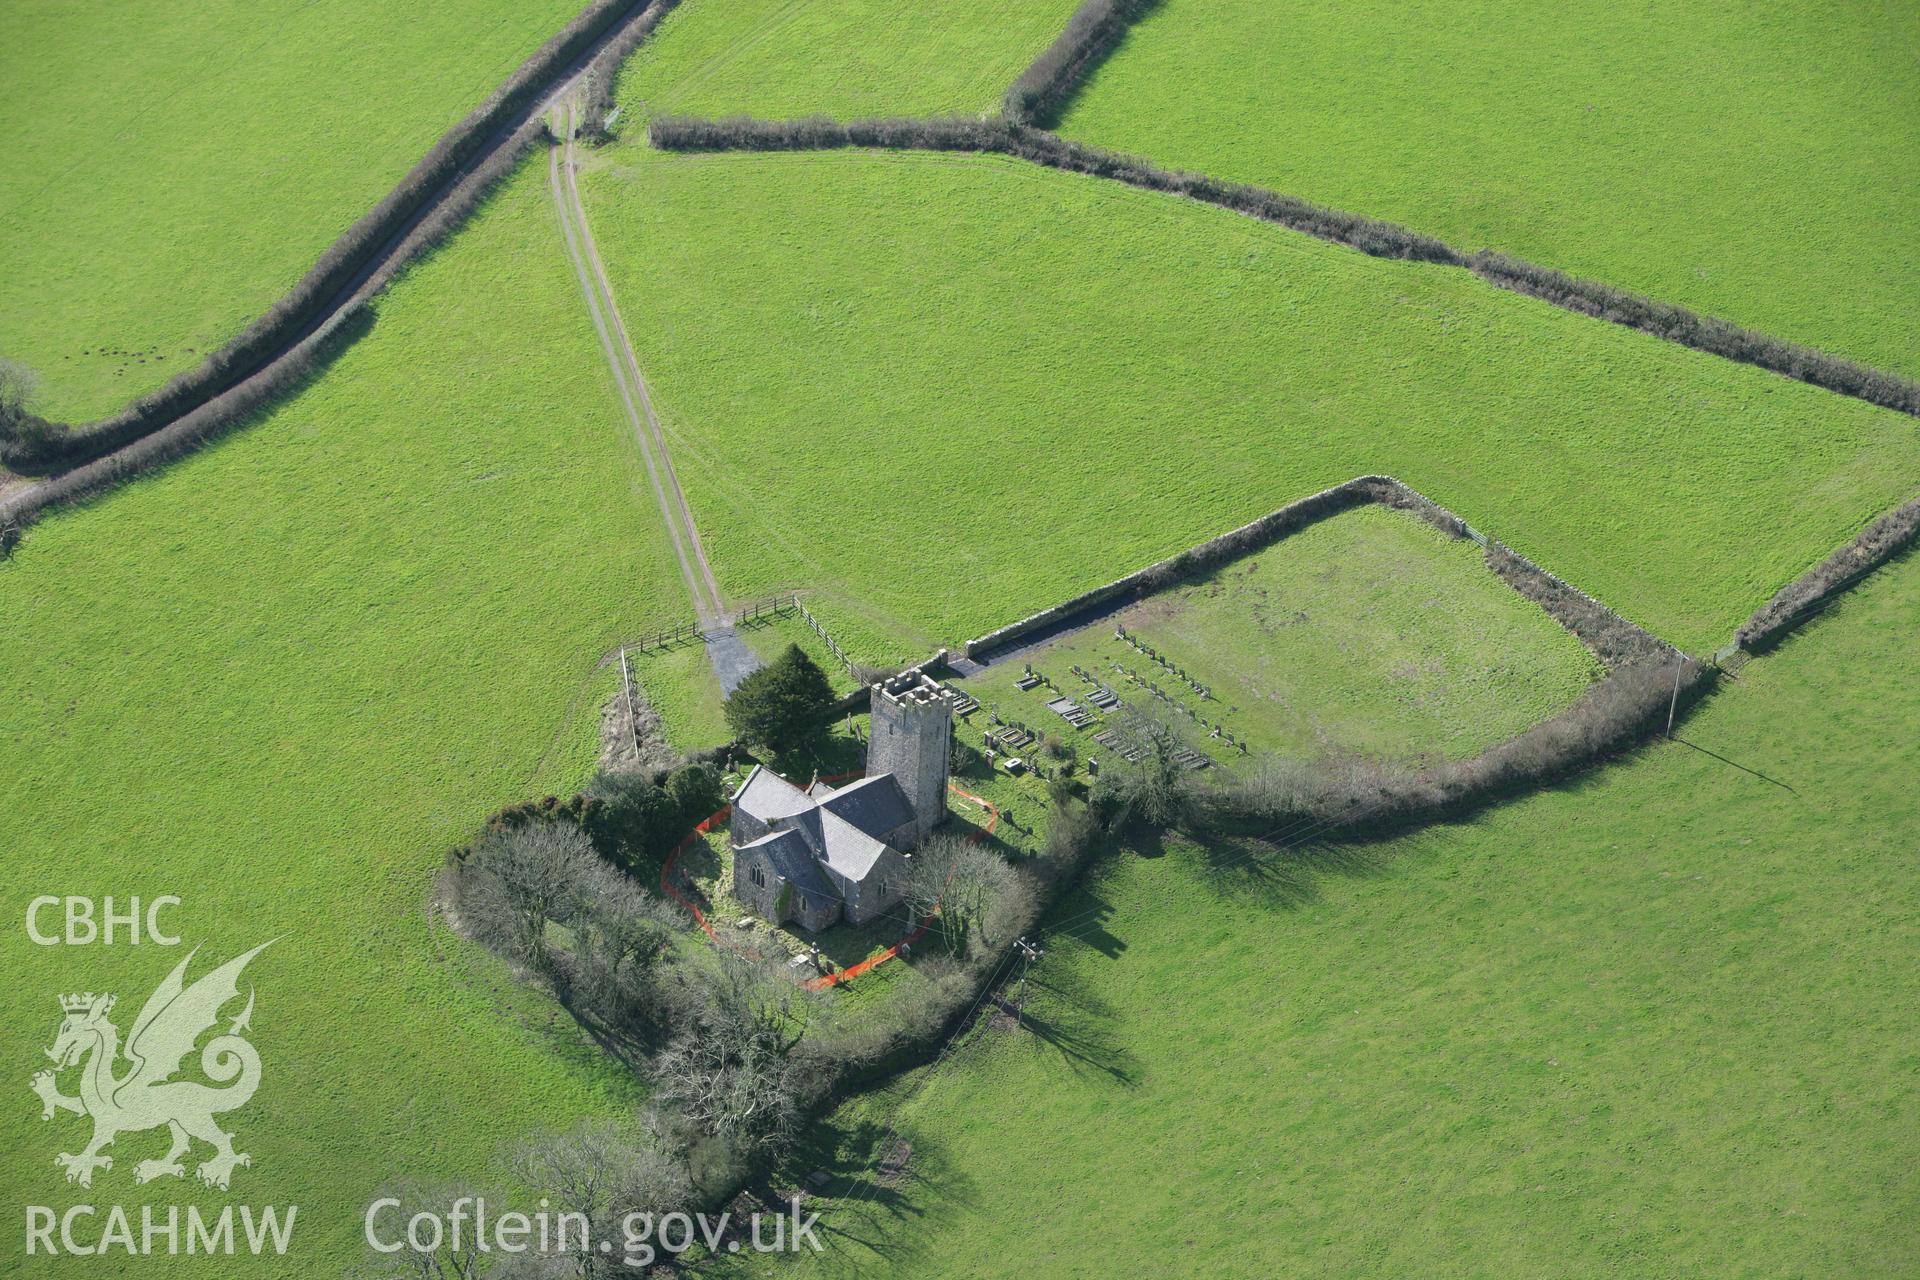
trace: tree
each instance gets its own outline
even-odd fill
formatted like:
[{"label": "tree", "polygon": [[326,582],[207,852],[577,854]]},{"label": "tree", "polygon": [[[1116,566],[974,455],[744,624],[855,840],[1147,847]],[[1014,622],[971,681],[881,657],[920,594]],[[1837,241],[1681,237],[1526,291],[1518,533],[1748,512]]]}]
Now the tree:
[{"label": "tree", "polygon": [[719,771],[710,764],[692,762],[679,767],[666,779],[665,790],[675,812],[676,830],[673,838],[675,842],[690,828],[719,810],[726,802],[726,788]]},{"label": "tree", "polygon": [[23,437],[35,421],[25,407],[37,388],[37,381],[31,370],[16,361],[0,358],[0,442],[14,441]]},{"label": "tree", "polygon": [[1185,823],[1192,813],[1195,789],[1189,772],[1179,756],[1184,744],[1175,729],[1168,724],[1143,717],[1131,739],[1140,748],[1140,759],[1104,768],[1094,791],[1094,805],[1115,829],[1136,818],[1159,830]]},{"label": "tree", "polygon": [[585,834],[572,822],[540,821],[482,834],[460,870],[458,883],[462,913],[475,936],[509,955],[546,971],[552,968],[546,942],[547,925],[575,920],[604,881],[605,868]]},{"label": "tree", "polygon": [[[480,1237],[471,1221],[467,1221],[457,1240],[451,1231],[442,1230],[439,1246],[431,1250],[416,1249],[410,1244],[393,1253],[377,1252],[369,1239],[368,1247],[372,1256],[357,1274],[389,1280],[469,1280],[496,1272],[490,1267],[488,1255],[479,1246]],[[404,1225],[420,1212],[445,1216],[463,1200],[471,1213],[474,1202],[483,1198],[495,1206],[505,1202],[505,1196],[464,1182],[433,1182],[405,1179],[383,1186],[374,1198],[398,1200],[398,1204],[382,1215],[380,1231],[386,1243],[404,1240]]]},{"label": "tree", "polygon": [[642,889],[625,875],[601,863],[581,887],[588,891],[575,898],[575,914],[566,921],[575,939],[570,990],[573,1005],[590,1011],[607,1023],[633,1030],[657,1003],[656,974],[680,926],[678,914],[666,902]]},{"label": "tree", "polygon": [[[631,1274],[617,1246],[624,1238],[621,1222],[630,1214],[686,1211],[691,1194],[682,1163],[668,1151],[655,1133],[645,1126],[592,1118],[568,1130],[541,1134],[522,1145],[513,1164],[520,1179],[551,1201],[558,1214],[577,1214],[587,1222],[587,1232],[571,1226],[563,1243],[556,1239],[554,1257],[567,1259],[578,1277]],[[614,1241],[614,1251],[599,1251],[599,1241]]]},{"label": "tree", "polygon": [[793,1134],[800,1113],[798,1073],[789,1055],[803,1033],[793,1006],[795,987],[765,956],[708,950],[697,961],[676,965],[675,1016],[683,1030],[654,1061],[655,1083],[661,1100],[674,1107],[699,1130],[744,1152],[782,1148]]},{"label": "tree", "polygon": [[804,745],[819,735],[835,700],[828,678],[818,665],[796,645],[789,645],[778,659],[745,678],[725,702],[725,716],[730,726],[743,738],[780,754]]},{"label": "tree", "polygon": [[915,917],[935,915],[935,925],[952,954],[965,955],[975,932],[989,948],[1006,939],[1008,923],[1018,914],[1025,889],[1018,872],[990,848],[941,835],[924,843],[912,856],[908,879],[907,900]]},{"label": "tree", "polygon": [[677,841],[684,832],[672,831],[676,816],[669,796],[641,773],[630,771],[601,771],[589,782],[583,794],[598,801],[592,832],[596,845],[608,857],[629,870],[653,853],[663,840]]}]

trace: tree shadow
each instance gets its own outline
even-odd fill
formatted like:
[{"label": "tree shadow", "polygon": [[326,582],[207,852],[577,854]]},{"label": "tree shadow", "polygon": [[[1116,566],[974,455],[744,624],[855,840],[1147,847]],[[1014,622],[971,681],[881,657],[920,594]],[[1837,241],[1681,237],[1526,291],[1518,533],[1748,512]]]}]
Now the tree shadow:
[{"label": "tree shadow", "polygon": [[[1090,887],[1083,887],[1064,900],[1052,914],[1055,920],[1072,919],[1071,936],[1110,959],[1118,959],[1128,948],[1127,942],[1107,928],[1107,923],[1114,915],[1114,906]],[[1042,932],[1054,926],[1043,921]]]},{"label": "tree shadow", "polygon": [[1294,910],[1319,900],[1322,881],[1329,876],[1373,876],[1382,873],[1394,855],[1385,843],[1328,839],[1311,825],[1259,833],[1215,831],[1196,836],[1192,845],[1198,852],[1202,874],[1222,897],[1269,908]]},{"label": "tree shadow", "polygon": [[857,1245],[889,1264],[888,1273],[920,1253],[921,1243],[913,1229],[934,1202],[969,1210],[979,1204],[973,1181],[947,1157],[941,1145],[917,1131],[896,1130],[874,1118],[864,1118],[845,1126],[831,1123],[812,1127],[782,1161],[779,1171],[756,1189],[769,1208],[785,1208],[788,1191],[803,1192],[802,1211],[822,1214],[815,1231],[823,1237]]},{"label": "tree shadow", "polygon": [[[1072,974],[1072,969],[1061,967],[1043,978],[1038,970],[1031,976],[1015,1032],[1023,1029],[1033,1035],[1035,1043],[1056,1051],[1077,1075],[1096,1070],[1122,1086],[1131,1087],[1138,1083],[1139,1061],[1113,1033],[1118,1011]],[[1016,1015],[1012,992],[997,998],[997,1005],[1008,1018]]]}]

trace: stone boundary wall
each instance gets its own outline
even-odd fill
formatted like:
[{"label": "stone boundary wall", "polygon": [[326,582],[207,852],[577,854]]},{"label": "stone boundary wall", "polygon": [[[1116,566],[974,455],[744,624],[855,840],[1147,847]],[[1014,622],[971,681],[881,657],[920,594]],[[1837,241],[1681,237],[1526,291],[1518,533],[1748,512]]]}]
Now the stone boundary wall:
[{"label": "stone boundary wall", "polygon": [[1222,562],[1313,521],[1374,500],[1365,487],[1368,481],[1391,483],[1383,477],[1358,477],[1298,500],[1256,520],[1158,562],[1080,594],[964,643],[960,654],[970,659],[994,649],[1001,648],[1082,611],[1108,604],[1129,593],[1143,594],[1166,585],[1184,573]]},{"label": "stone boundary wall", "polygon": [[1673,648],[1595,598],[1469,525],[1455,514],[1393,477],[1374,474],[1357,477],[1286,505],[1269,514],[1172,556],[964,643],[960,653],[970,659],[1001,649],[1083,612],[1110,605],[1131,594],[1142,596],[1169,585],[1182,576],[1247,554],[1307,525],[1369,502],[1411,511],[1449,535],[1472,540],[1485,549],[1489,568],[1577,636],[1610,667]]}]

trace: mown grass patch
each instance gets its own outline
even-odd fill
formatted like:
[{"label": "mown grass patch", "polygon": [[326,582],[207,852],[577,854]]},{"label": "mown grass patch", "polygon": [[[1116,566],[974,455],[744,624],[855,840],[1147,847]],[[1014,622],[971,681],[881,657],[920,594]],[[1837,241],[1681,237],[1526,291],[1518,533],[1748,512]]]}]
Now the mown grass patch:
[{"label": "mown grass patch", "polygon": [[1907,621],[1920,609],[1920,562],[1908,557],[1771,656],[1750,664],[1667,742],[1581,781],[1458,824],[1376,846],[1169,845],[1167,857],[1121,857],[1059,907],[1029,990],[1030,1032],[978,1031],[898,1115],[912,1155],[905,1180],[869,1185],[881,1134],[918,1077],[848,1104],[795,1156],[792,1175],[825,1168],[841,1210],[826,1257],[779,1274],[1094,1277],[1141,1256],[1165,1275],[1906,1275],[1920,1238],[1905,1206],[1920,1192],[1920,1096],[1912,1089],[1920,1024],[1920,889],[1910,855],[1920,820],[1920,692],[1906,674]]},{"label": "mown grass patch", "polygon": [[582,0],[464,0],[400,10],[367,0],[315,5],[304,0],[211,0],[186,7],[144,0],[107,6],[21,0],[0,12],[0,141],[9,162],[0,172],[0,229],[8,265],[0,274],[0,353],[26,363],[42,377],[39,412],[62,421],[99,417],[192,367],[243,329],[302,274],[338,235],[379,201],[436,140],[580,9]]},{"label": "mown grass patch", "polygon": [[662,25],[658,39],[624,67],[617,90],[624,131],[635,135],[646,118],[665,114],[752,115],[761,117],[982,114],[996,109],[1009,84],[1062,31],[1075,0],[928,0],[907,4],[867,0],[686,0]]},{"label": "mown grass patch", "polygon": [[708,549],[726,588],[741,598],[795,584],[830,588],[945,644],[980,634],[1363,472],[1389,472],[1667,639],[1693,649],[1717,648],[1758,603],[1909,492],[1920,469],[1920,436],[1910,418],[1493,289],[1458,270],[1374,259],[1213,208],[990,157],[911,154],[664,155],[628,149],[585,177],[590,212]]},{"label": "mown grass patch", "polygon": [[1908,53],[1920,39],[1920,12],[1909,6],[1746,5],[1726,2],[1542,8],[1500,0],[1473,3],[1315,3],[1289,6],[1282,22],[1259,0],[1168,0],[1134,29],[1118,53],[1083,87],[1061,130],[1075,138],[1407,225],[1468,250],[1491,247],[1910,376],[1920,374],[1920,268],[1910,247],[1920,235],[1920,193],[1907,177],[1920,163],[1920,78]]},{"label": "mown grass patch", "polygon": [[[0,894],[16,923],[0,946],[9,978],[0,1003],[24,1053],[52,1041],[61,991],[114,990],[127,1020],[181,953],[153,947],[76,950],[32,946],[17,924],[34,894],[182,895],[172,922],[208,963],[284,933],[248,972],[259,993],[252,1028],[266,1068],[258,1096],[231,1119],[254,1164],[235,1175],[233,1200],[301,1206],[293,1250],[282,1260],[195,1263],[207,1275],[334,1275],[361,1257],[360,1217],[378,1185],[399,1175],[483,1177],[531,1126],[628,1106],[638,1087],[557,1007],[435,921],[427,897],[443,855],[501,804],[579,785],[592,766],[591,712],[609,685],[597,660],[621,638],[671,622],[687,605],[560,240],[558,222],[533,164],[380,302],[377,325],[316,381],[251,428],[91,504],[49,517],[0,572],[0,791],[7,795]],[[63,1184],[52,1153],[75,1148],[80,1120],[42,1125],[36,1106],[16,1106],[0,1120],[0,1185],[17,1204],[228,1202],[228,1196],[164,1182],[136,1188],[130,1173],[156,1136],[127,1136],[90,1193]]]},{"label": "mown grass patch", "polygon": [[[1197,580],[1191,580],[964,682],[989,710],[1076,742],[1082,754],[1101,752],[1087,735],[1140,710],[1164,719],[1201,748],[1231,762],[1237,755],[1211,736],[1216,727],[1258,751],[1311,756],[1354,753],[1382,759],[1471,756],[1572,704],[1599,670],[1577,639],[1486,569],[1478,545],[1450,537],[1406,513],[1368,505],[1319,522]],[[1080,734],[1045,708],[1046,700],[1063,694],[1091,710],[1094,681],[1109,687],[1123,703]],[[1028,664],[1060,690],[1019,691],[1014,684]],[[1180,671],[1168,670],[1116,633],[1116,624]]]},{"label": "mown grass patch", "polygon": [[643,653],[628,651],[638,690],[659,714],[661,730],[669,744],[683,753],[728,742],[734,735],[724,719],[722,692],[703,643],[694,640]]}]

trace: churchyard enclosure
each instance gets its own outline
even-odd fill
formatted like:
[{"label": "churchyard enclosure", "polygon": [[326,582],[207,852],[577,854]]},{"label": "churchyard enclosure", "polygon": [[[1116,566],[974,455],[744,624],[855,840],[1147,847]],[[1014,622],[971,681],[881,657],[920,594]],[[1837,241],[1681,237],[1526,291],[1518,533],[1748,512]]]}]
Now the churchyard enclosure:
[{"label": "churchyard enclosure", "polygon": [[[1572,704],[1600,670],[1577,639],[1484,567],[1480,548],[1398,510],[1366,506],[1341,512],[1031,650],[1021,648],[960,685],[985,706],[974,727],[996,716],[1075,743],[1081,755],[1115,756],[1112,744],[1100,741],[1139,708],[1178,727],[1191,746],[1223,764],[1250,752],[1411,759],[1428,754],[1467,757]],[[1050,682],[1023,690],[1029,670]],[[1057,713],[1050,704],[1062,697],[1072,706]],[[1083,727],[1069,723],[1074,710],[1087,720]]]},{"label": "churchyard enclosure", "polygon": [[1861,5],[1839,12],[1803,3],[1755,8],[1726,0],[1539,7],[1500,0],[1290,4],[1283,22],[1261,0],[1162,0],[1074,98],[1061,129],[1070,137],[1402,224],[1469,252],[1486,246],[1909,376],[1920,376],[1920,267],[1908,247],[1920,233],[1920,195],[1904,177],[1920,160],[1920,85],[1911,62],[1888,57],[1920,40],[1920,16],[1910,5]]},{"label": "churchyard enclosure", "polygon": [[99,6],[20,0],[0,11],[0,68],[7,108],[0,120],[9,161],[0,175],[0,232],[8,267],[0,276],[0,355],[23,362],[40,376],[36,410],[57,421],[84,421],[105,415],[191,368],[238,333],[302,275],[341,232],[380,200],[434,142],[576,12],[584,0],[458,0],[421,8],[397,22],[390,6],[359,0],[317,6],[292,0],[208,0],[185,7],[146,0]]}]

